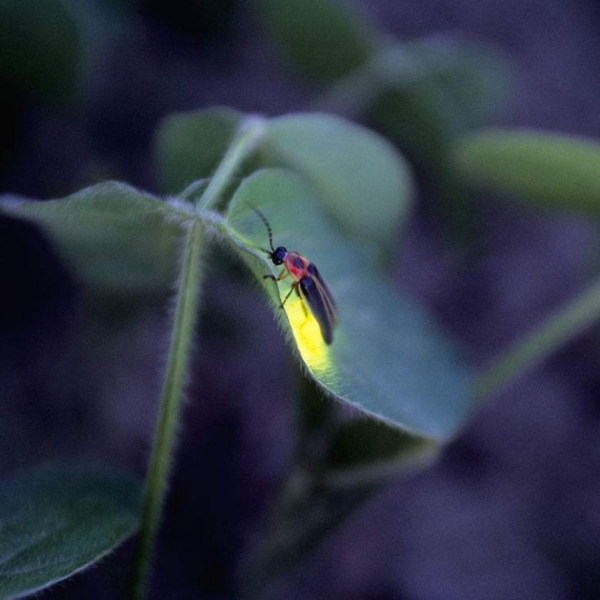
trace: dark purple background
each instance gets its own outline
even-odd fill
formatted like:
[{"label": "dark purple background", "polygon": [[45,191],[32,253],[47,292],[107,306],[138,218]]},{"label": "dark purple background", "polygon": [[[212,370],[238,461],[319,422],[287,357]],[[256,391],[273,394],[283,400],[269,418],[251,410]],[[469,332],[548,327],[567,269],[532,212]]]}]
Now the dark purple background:
[{"label": "dark purple background", "polygon": [[[408,599],[415,600],[593,599],[600,597],[600,332],[594,330],[485,405],[437,465],[422,473],[394,481],[359,509],[299,570],[273,585],[266,598]],[[147,2],[132,31],[99,46],[86,80],[86,100],[79,111],[58,112],[39,107],[19,107],[0,181],[0,190],[44,198],[69,194],[96,177],[118,178],[153,191],[156,187],[151,148],[152,134],[159,119],[170,112],[223,104],[268,114],[307,109],[315,95],[284,69],[261,34],[250,7],[226,8],[219,15],[183,2]],[[0,217],[0,424],[0,467],[2,473],[57,458],[86,458],[143,471],[166,347],[165,310],[153,308],[99,327],[84,308],[86,297],[74,273],[66,273],[43,237],[28,225]],[[293,417],[294,371],[290,356],[257,292],[214,271],[208,281],[203,330],[194,361],[194,373],[155,580],[155,598],[232,598],[233,572],[258,539],[272,493],[290,461],[294,438]],[[481,254],[467,259],[446,242],[426,210],[420,210],[413,220],[396,274],[399,284],[423,300],[465,347],[476,365],[484,365],[592,279],[599,258],[594,224],[581,218],[545,214],[484,198],[481,205],[485,228]],[[441,31],[492,42],[514,59],[519,83],[510,108],[498,121],[600,137],[600,7],[590,0],[374,0],[362,3],[378,23],[397,36],[420,36]],[[129,545],[107,561],[47,594],[47,598],[115,598],[132,549]]]}]

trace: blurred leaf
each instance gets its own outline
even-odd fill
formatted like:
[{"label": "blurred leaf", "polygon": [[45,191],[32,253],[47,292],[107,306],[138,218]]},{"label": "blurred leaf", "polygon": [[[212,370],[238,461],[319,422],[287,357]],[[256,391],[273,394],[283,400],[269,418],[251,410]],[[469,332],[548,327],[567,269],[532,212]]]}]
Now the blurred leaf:
[{"label": "blurred leaf", "polygon": [[487,46],[458,40],[450,37],[438,36],[393,46],[380,54],[375,65],[381,83],[382,93],[378,95],[369,112],[371,121],[383,132],[425,163],[438,163],[443,160],[451,142],[470,129],[479,127],[497,111],[508,94],[510,79],[508,65],[502,56]]},{"label": "blurred leaf", "polygon": [[438,35],[412,42],[406,46],[412,54],[447,93],[447,101],[455,106],[456,110],[464,114],[468,127],[479,127],[497,112],[509,97],[512,80],[511,66],[504,55],[488,44],[463,40],[452,36]]},{"label": "blurred leaf", "polygon": [[354,491],[368,491],[387,482],[392,478],[429,466],[438,455],[439,446],[428,439],[403,432],[371,419],[358,419],[342,425],[333,437],[328,453],[326,465],[327,469],[323,476],[324,482],[331,491],[350,493]]},{"label": "blurred leaf", "polygon": [[0,72],[3,78],[28,90],[36,100],[50,103],[63,104],[74,100],[78,91],[82,45],[79,28],[64,0],[1,0],[0,5]]},{"label": "blurred leaf", "polygon": [[327,213],[348,235],[369,240],[389,249],[397,238],[400,225],[408,214],[412,204],[412,179],[410,170],[400,154],[383,138],[367,129],[337,117],[326,115],[312,114],[281,117],[268,122],[266,139],[264,143],[265,152],[280,165],[290,167],[302,174],[315,188]]},{"label": "blurred leaf", "polygon": [[242,253],[260,278],[268,271],[267,262],[250,256],[267,243],[266,228],[249,206],[259,207],[271,222],[276,244],[300,251],[319,267],[338,305],[340,321],[331,347],[324,344],[317,322],[295,293],[291,296],[282,312],[278,307],[289,290],[289,280],[276,285],[270,279],[264,283],[281,324],[295,345],[310,373],[318,383],[332,394],[370,414],[403,428],[436,439],[444,439],[454,434],[466,419],[471,403],[471,378],[455,347],[435,326],[422,307],[402,295],[377,272],[359,245],[352,244],[331,229],[318,208],[311,189],[297,176],[284,170],[272,169],[257,172],[243,182],[233,199],[228,219],[236,234],[236,244],[249,250]]},{"label": "blurred leaf", "polygon": [[[375,242],[387,251],[397,237],[399,227],[411,208],[412,192],[412,177],[408,166],[395,149],[382,138],[366,129],[337,117],[317,114],[281,117],[266,121],[266,135],[259,150],[247,161],[241,174],[250,172],[262,166],[288,166],[298,171],[317,188],[327,211],[339,225],[352,235]],[[242,115],[229,109],[220,108],[172,116],[163,122],[157,136],[157,149],[159,168],[165,189],[177,194],[198,179],[210,177],[225,153],[242,121]],[[372,199],[377,197],[378,211],[371,210]]]},{"label": "blurred leaf", "polygon": [[33,221],[46,230],[57,244],[63,258],[82,275],[88,284],[116,294],[146,294],[152,292],[163,292],[169,289],[175,277],[182,221],[188,216],[183,208],[166,203],[124,184],[109,182],[87,188],[65,199],[40,202],[11,202],[10,198],[0,201],[0,210]]},{"label": "blurred leaf", "polygon": [[[245,569],[244,583],[257,597],[268,582],[282,575],[312,555],[317,547],[356,510],[393,477],[397,477],[415,468],[425,466],[426,460],[435,457],[435,447],[431,442],[369,419],[358,419],[341,425],[327,443],[311,448],[302,448],[296,453],[297,463],[293,466],[274,513],[272,526],[268,536]],[[300,439],[300,446],[314,446],[309,438]]]},{"label": "blurred leaf", "polygon": [[410,435],[375,420],[362,418],[349,421],[341,425],[333,438],[329,449],[327,462],[330,469],[351,469],[359,467],[371,468],[378,463],[382,463],[392,461],[396,462],[401,457],[406,457],[430,448],[431,443],[419,437]]},{"label": "blurred leaf", "polygon": [[276,519],[266,537],[243,567],[240,578],[242,591],[242,597],[257,598],[263,597],[266,586],[314,555],[315,550],[323,542],[358,508],[366,501],[374,489],[366,489],[338,492],[310,488],[297,490],[293,498],[288,497],[285,505],[278,508]]},{"label": "blurred leaf", "polygon": [[166,193],[176,194],[197,180],[211,177],[229,146],[241,121],[242,115],[232,109],[219,107],[200,111],[172,115],[163,120],[156,133],[156,148],[159,177],[162,190]]},{"label": "blurred leaf", "polygon": [[308,79],[323,84],[331,83],[357,69],[370,58],[379,43],[377,32],[366,16],[348,1],[336,0],[259,0],[260,13],[268,33],[284,57],[293,67]]},{"label": "blurred leaf", "polygon": [[503,56],[487,45],[439,35],[390,47],[379,54],[372,66],[376,76],[367,113],[370,123],[394,141],[423,167],[429,193],[436,199],[435,207],[442,225],[456,242],[472,246],[478,238],[478,216],[465,188],[452,165],[451,158],[452,144],[468,131],[479,127],[498,111],[509,94],[511,79],[509,64]]},{"label": "blurred leaf", "polygon": [[578,137],[531,130],[489,130],[468,137],[458,144],[455,150],[455,161],[458,169],[470,181],[477,184],[498,189],[546,207],[586,212],[594,216],[600,215],[600,144]]},{"label": "blurred leaf", "polygon": [[46,469],[29,473],[5,482],[0,492],[0,598],[15,598],[33,593],[66,578],[98,561],[133,534],[138,525],[140,486],[128,477],[111,473]]}]

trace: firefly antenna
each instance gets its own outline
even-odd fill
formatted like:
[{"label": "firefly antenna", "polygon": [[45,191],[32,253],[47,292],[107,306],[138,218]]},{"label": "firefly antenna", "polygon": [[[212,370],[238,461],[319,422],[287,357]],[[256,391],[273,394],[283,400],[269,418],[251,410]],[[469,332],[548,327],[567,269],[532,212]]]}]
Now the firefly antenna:
[{"label": "firefly antenna", "polygon": [[271,251],[274,252],[275,250],[273,243],[273,239],[272,230],[270,225],[267,219],[263,213],[258,209],[252,206],[250,207],[254,210],[265,225],[267,229]]}]

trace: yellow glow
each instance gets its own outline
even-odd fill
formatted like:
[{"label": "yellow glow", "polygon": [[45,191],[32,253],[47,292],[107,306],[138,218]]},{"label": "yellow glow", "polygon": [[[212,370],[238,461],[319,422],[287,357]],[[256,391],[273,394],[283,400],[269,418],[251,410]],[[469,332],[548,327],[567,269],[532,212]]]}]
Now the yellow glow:
[{"label": "yellow glow", "polygon": [[294,336],[302,357],[310,368],[318,371],[326,369],[330,366],[330,362],[329,347],[323,339],[319,325],[310,310],[306,307],[301,299],[294,294],[285,304],[285,308]]}]

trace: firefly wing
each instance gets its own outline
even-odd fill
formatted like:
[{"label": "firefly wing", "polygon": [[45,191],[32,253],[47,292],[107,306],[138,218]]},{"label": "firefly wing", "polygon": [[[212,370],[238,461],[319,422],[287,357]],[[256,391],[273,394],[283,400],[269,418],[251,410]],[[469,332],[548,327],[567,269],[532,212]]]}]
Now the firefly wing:
[{"label": "firefly wing", "polygon": [[321,334],[325,342],[329,345],[333,342],[333,330],[334,324],[328,304],[322,288],[319,284],[317,279],[308,275],[299,280],[299,290],[301,298],[305,301],[320,326]]},{"label": "firefly wing", "polygon": [[330,316],[331,321],[335,325],[338,319],[337,307],[332,295],[328,287],[320,274],[320,273],[315,265],[311,263],[308,267],[308,272],[316,281],[325,300]]}]

